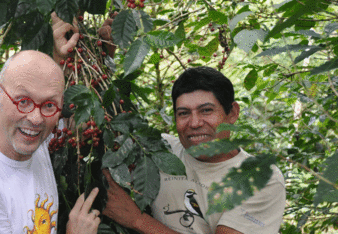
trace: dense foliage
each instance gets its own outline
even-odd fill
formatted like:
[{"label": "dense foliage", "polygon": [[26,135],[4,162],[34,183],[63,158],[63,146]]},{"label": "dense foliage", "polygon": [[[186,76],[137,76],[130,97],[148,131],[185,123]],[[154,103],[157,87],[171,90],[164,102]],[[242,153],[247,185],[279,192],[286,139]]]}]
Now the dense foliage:
[{"label": "dense foliage", "polygon": [[[55,139],[50,146],[60,193],[60,226],[64,225],[67,215],[80,191],[89,190],[95,185],[102,186],[100,167],[109,167],[113,178],[130,192],[141,209],[145,209],[156,196],[159,186],[158,173],[159,169],[171,174],[184,174],[184,167],[167,149],[165,142],[161,141],[160,132],[175,132],[170,92],[172,83],[186,67],[205,65],[214,67],[226,74],[235,85],[236,95],[242,110],[237,126],[220,126],[220,130],[230,128],[234,133],[230,141],[217,141],[191,148],[190,153],[197,156],[201,154],[209,155],[241,146],[256,156],[231,172],[222,184],[214,184],[210,193],[210,213],[232,208],[251,196],[254,190],[263,188],[270,177],[270,165],[275,162],[285,175],[288,201],[281,233],[324,233],[338,227],[338,170],[337,132],[338,112],[338,77],[336,73],[338,54],[337,34],[338,26],[337,2],[333,0],[294,0],[283,2],[257,1],[195,0],[185,1],[157,0],[135,1],[109,0],[13,0],[5,0],[0,3],[0,24],[2,28],[0,53],[5,60],[13,50],[38,49],[51,55],[53,43],[50,14],[53,10],[66,22],[72,22],[73,17],[78,18],[80,31],[83,36],[76,47],[69,51],[69,58],[63,62],[67,83],[63,116],[68,117],[75,114],[71,120],[65,121],[67,130],[55,132]],[[114,58],[109,57],[104,44],[97,34],[97,30],[107,17],[113,17],[112,36],[117,48]],[[100,232],[105,233],[111,228],[118,233],[128,231],[114,223],[109,227],[103,224]],[[227,186],[233,188],[230,195],[223,192]],[[74,120],[76,129],[68,132]],[[102,208],[104,204],[94,204]]]}]

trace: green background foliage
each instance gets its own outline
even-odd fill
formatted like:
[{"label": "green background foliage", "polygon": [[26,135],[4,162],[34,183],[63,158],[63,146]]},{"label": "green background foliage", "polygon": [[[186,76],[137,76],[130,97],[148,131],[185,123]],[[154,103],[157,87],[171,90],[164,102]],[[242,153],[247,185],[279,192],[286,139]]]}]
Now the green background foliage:
[{"label": "green background foliage", "polygon": [[[14,52],[26,49],[38,49],[51,55],[53,43],[50,14],[53,10],[65,21],[71,23],[74,16],[84,13],[85,20],[81,29],[88,36],[98,39],[97,30],[110,13],[117,11],[112,27],[112,38],[118,47],[114,59],[107,57],[102,68],[110,70],[109,87],[98,94],[89,86],[80,83],[67,89],[65,96],[66,106],[73,102],[77,107],[74,118],[77,124],[86,122],[92,116],[103,133],[99,149],[85,148],[86,159],[79,170],[75,150],[70,147],[62,148],[54,157],[54,167],[62,199],[60,211],[74,202],[72,198],[94,181],[100,180],[100,175],[95,176],[95,171],[107,166],[115,180],[128,190],[141,209],[146,208],[157,195],[159,185],[158,170],[173,174],[184,174],[184,166],[167,150],[165,142],[161,141],[160,133],[176,134],[170,95],[173,81],[188,67],[204,65],[216,68],[222,72],[234,83],[236,98],[241,108],[241,114],[236,127],[230,127],[233,133],[229,142],[216,141],[190,149],[193,155],[207,154],[212,155],[218,151],[240,146],[257,157],[244,162],[240,169],[235,169],[223,180],[232,182],[220,185],[214,184],[210,196],[210,213],[232,208],[251,196],[255,188],[262,189],[269,178],[269,166],[274,163],[282,170],[286,181],[287,201],[281,233],[334,233],[338,226],[337,157],[338,87],[338,52],[337,35],[338,25],[337,2],[329,0],[294,0],[288,1],[248,0],[186,0],[182,1],[164,0],[146,0],[144,9],[130,9],[124,0],[34,0],[5,0],[0,3],[1,46],[0,52],[3,63]],[[102,224],[100,233],[129,232],[116,224],[109,225]],[[124,109],[134,112],[121,114],[122,110],[112,111],[111,104],[116,103],[121,99],[125,100]],[[225,186],[233,188],[227,195],[222,192],[214,199],[218,191],[224,191]],[[132,177],[128,170],[128,166],[135,163],[136,168]],[[109,123],[104,118],[105,112],[101,106],[113,117]],[[78,174],[85,175],[81,185],[76,182]],[[67,219],[59,213],[61,226]],[[88,47],[96,43],[87,40]],[[228,130],[229,125],[220,127]],[[237,197],[239,190],[243,196]]]}]

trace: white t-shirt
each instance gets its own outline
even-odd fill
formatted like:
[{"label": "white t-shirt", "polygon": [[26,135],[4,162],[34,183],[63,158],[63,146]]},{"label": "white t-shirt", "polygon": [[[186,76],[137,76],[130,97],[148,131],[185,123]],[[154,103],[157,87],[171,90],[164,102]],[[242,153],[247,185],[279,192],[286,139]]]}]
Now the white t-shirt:
[{"label": "white t-shirt", "polygon": [[161,180],[161,184],[159,193],[152,205],[153,214],[155,218],[172,229],[180,233],[189,233],[206,234],[215,233],[216,229],[218,225],[224,225],[246,234],[273,234],[278,232],[282,220],[285,203],[285,188],[283,175],[277,167],[273,165],[273,174],[266,187],[234,209],[223,213],[216,213],[209,216],[206,215],[208,207],[207,196],[208,190],[212,182],[220,182],[232,167],[239,167],[245,159],[252,156],[241,150],[239,154],[232,158],[226,161],[218,163],[207,163],[201,162],[186,153],[178,138],[172,136],[167,134],[162,134],[162,138],[166,139],[171,146],[173,153],[179,157],[185,165],[187,176],[173,176],[160,172]]},{"label": "white t-shirt", "polygon": [[47,147],[47,141],[44,141],[28,161],[16,161],[7,157],[0,152],[0,234],[19,234],[34,233],[49,233],[56,234],[57,219],[58,213],[58,197],[57,188],[49,154]]}]

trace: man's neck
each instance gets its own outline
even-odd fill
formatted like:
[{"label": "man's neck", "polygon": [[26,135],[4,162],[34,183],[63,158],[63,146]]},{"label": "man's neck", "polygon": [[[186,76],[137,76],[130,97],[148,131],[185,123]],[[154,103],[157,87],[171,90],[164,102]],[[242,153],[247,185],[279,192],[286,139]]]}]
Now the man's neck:
[{"label": "man's neck", "polygon": [[217,155],[211,157],[202,155],[196,159],[203,162],[212,163],[217,163],[225,161],[230,159],[236,156],[237,156],[240,151],[240,149],[236,149],[226,153],[224,153]]}]

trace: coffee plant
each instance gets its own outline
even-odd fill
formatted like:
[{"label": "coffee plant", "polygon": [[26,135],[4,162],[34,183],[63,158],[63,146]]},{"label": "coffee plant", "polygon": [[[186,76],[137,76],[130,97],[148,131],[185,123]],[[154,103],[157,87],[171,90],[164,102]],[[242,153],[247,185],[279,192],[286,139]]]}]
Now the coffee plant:
[{"label": "coffee plant", "polygon": [[[283,1],[225,0],[186,0],[182,1],[160,0],[5,0],[0,2],[0,53],[3,61],[16,51],[30,49],[39,50],[53,56],[53,38],[50,15],[54,11],[64,21],[70,23],[76,18],[80,34],[78,44],[73,48],[68,48],[68,55],[58,62],[64,71],[66,84],[61,124],[53,130],[54,138],[50,141],[49,148],[58,185],[60,201],[58,231],[63,234],[69,211],[82,191],[88,193],[95,186],[100,187],[100,193],[94,204],[95,208],[102,210],[106,200],[106,184],[101,172],[101,168],[108,168],[114,180],[122,186],[145,212],[158,193],[159,185],[159,170],[172,174],[181,175],[185,173],[184,165],[168,151],[168,146],[161,138],[161,132],[175,133],[170,92],[173,81],[188,67],[206,65],[216,68],[230,78],[234,83],[242,114],[236,126],[221,125],[218,130],[231,130],[233,134],[230,140],[223,140],[206,143],[189,149],[191,156],[212,155],[245,146],[245,150],[256,156],[245,161],[240,168],[232,170],[221,184],[213,184],[209,196],[209,214],[233,208],[252,195],[255,190],[264,188],[271,175],[270,164],[277,164],[285,175],[288,201],[281,233],[326,233],[338,227],[337,169],[338,165],[337,142],[337,114],[338,82],[336,69],[338,65],[337,33],[338,27],[337,2],[329,0],[300,0]],[[99,233],[133,233],[104,217]],[[105,40],[97,31],[108,17],[113,19],[111,36],[113,40]],[[229,195],[223,192],[231,187],[233,192]],[[69,32],[67,37],[71,37],[73,32]]]}]

